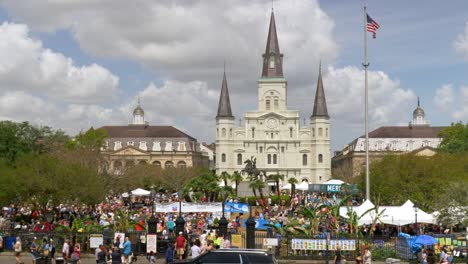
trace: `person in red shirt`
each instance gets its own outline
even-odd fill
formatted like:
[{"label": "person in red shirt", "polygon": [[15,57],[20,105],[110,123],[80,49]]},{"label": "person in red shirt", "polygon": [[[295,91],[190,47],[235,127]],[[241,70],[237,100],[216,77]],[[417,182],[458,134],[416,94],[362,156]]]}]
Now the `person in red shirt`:
[{"label": "person in red shirt", "polygon": [[179,254],[179,260],[182,260],[185,250],[186,244],[186,240],[184,236],[183,237],[183,232],[179,232],[179,234],[177,238],[176,239],[176,252],[178,256]]}]

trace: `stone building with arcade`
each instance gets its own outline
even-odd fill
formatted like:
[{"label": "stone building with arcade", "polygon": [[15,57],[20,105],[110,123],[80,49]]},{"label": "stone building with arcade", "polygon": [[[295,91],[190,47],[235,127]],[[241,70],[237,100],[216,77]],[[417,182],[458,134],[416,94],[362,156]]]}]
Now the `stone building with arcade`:
[{"label": "stone building with arcade", "polygon": [[121,174],[127,168],[140,164],[148,164],[159,168],[180,167],[197,167],[201,166],[208,167],[209,159],[208,153],[201,150],[200,145],[195,138],[187,134],[172,126],[153,126],[148,124],[145,120],[144,111],[138,102],[138,106],[133,110],[133,119],[128,126],[106,126],[100,127],[109,134],[101,151],[106,163],[108,171],[113,174]]}]

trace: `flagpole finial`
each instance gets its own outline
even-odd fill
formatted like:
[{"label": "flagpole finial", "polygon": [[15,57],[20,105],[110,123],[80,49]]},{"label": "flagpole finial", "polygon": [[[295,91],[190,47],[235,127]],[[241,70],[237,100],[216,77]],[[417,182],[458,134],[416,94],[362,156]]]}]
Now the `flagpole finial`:
[{"label": "flagpole finial", "polygon": [[271,9],[273,13],[274,10],[274,0],[271,0]]},{"label": "flagpole finial", "polygon": [[319,73],[323,72],[322,71],[322,62],[320,58],[319,65]]}]

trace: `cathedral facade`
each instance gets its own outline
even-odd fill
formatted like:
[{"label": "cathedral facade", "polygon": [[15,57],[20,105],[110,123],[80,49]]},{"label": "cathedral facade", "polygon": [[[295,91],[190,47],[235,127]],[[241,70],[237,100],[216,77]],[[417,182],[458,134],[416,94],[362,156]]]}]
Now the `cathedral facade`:
[{"label": "cathedral facade", "polygon": [[257,168],[263,171],[268,175],[281,174],[285,176],[285,181],[291,177],[297,178],[298,182],[321,183],[327,181],[331,174],[330,143],[330,125],[321,73],[319,71],[315,95],[315,102],[308,126],[301,126],[299,111],[287,109],[287,82],[283,74],[283,55],[280,50],[276,28],[274,13],[272,11],[265,52],[262,59],[262,74],[258,81],[258,105],[257,110],[246,112],[243,126],[236,126],[230,103],[227,79],[224,72],[216,120],[216,174],[227,172],[231,174],[235,171],[241,171],[245,166],[244,161],[251,158],[255,158]]}]

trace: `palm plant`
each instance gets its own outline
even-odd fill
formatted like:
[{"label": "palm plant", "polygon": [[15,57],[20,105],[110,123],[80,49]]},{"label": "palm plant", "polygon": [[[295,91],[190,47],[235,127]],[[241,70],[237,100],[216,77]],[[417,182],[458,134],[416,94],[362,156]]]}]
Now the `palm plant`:
[{"label": "palm plant", "polygon": [[238,195],[238,186],[243,179],[242,175],[237,171],[234,171],[233,175],[232,173],[232,177],[231,179],[235,184],[235,191],[237,197]]},{"label": "palm plant", "polygon": [[135,226],[139,226],[140,228],[145,229],[145,226],[141,224],[137,221],[130,218],[130,213],[122,211],[123,210],[117,210],[114,215],[113,231],[116,232],[120,231],[121,232],[126,232],[135,228]]},{"label": "palm plant", "polygon": [[255,179],[250,181],[249,186],[252,190],[254,194],[255,198],[256,199],[257,199],[257,195],[256,190],[258,190],[260,195],[260,197],[263,201],[264,199],[263,189],[265,188],[265,182],[259,179]]},{"label": "palm plant", "polygon": [[281,181],[283,181],[285,176],[280,174],[274,174],[269,176],[270,180],[273,180],[275,183],[278,198],[280,198],[280,194],[279,183]]},{"label": "palm plant", "polygon": [[332,222],[331,225],[333,229],[335,236],[336,237],[337,237],[339,230],[339,222],[342,218],[340,215],[340,207],[344,206],[347,202],[349,198],[350,197],[344,197],[340,202],[336,203],[332,203],[332,204],[327,206],[328,215],[332,218]]},{"label": "palm plant", "polygon": [[374,208],[376,207],[366,210],[364,213],[360,215],[356,214],[358,213],[351,208],[353,207],[348,206],[347,210],[348,222],[349,227],[351,236],[355,235],[353,234],[359,235],[359,231],[358,233],[359,227],[359,223],[360,219],[361,219],[370,212],[376,209]]},{"label": "palm plant", "polygon": [[295,189],[296,185],[298,182],[296,178],[292,177],[288,179],[288,183],[291,184],[291,197],[290,201],[292,202],[295,194]]},{"label": "palm plant", "polygon": [[301,212],[302,215],[309,220],[310,224],[310,232],[311,236],[313,236],[319,232],[318,230],[320,222],[325,215],[324,214],[323,215],[321,210],[327,206],[325,205],[318,205],[320,206],[312,207],[304,207]]},{"label": "palm plant", "polygon": [[380,204],[380,193],[377,198],[374,200],[376,201],[374,205],[375,205],[375,207],[369,210],[371,215],[372,223],[369,233],[370,235],[370,237],[372,237],[375,230],[374,229],[375,226],[377,222],[383,223],[381,219],[384,215],[385,209],[381,211],[379,210]]}]

